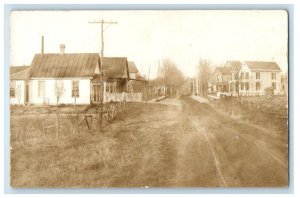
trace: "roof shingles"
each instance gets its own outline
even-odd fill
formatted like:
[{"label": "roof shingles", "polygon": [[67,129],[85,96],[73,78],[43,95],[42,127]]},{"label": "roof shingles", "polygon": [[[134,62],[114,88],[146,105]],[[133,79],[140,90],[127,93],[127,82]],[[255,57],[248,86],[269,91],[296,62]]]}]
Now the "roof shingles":
[{"label": "roof shingles", "polygon": [[125,57],[104,57],[103,60],[103,72],[105,79],[119,78],[128,78],[129,75],[128,70],[127,58]]},{"label": "roof shingles", "polygon": [[[96,68],[99,64],[100,58],[98,53],[74,53],[70,54],[36,54],[32,60],[30,78],[55,78],[90,77],[94,77]],[[128,66],[126,57],[103,57],[103,71],[105,79],[118,78],[128,78]]]},{"label": "roof shingles", "polygon": [[[94,69],[97,64],[91,62],[87,62],[89,56],[98,56],[98,54],[87,53],[85,54],[66,54],[62,55],[58,54],[36,54],[33,59],[31,66],[32,66],[30,78],[54,78],[75,77],[93,77]],[[86,72],[81,72],[81,68],[85,67]],[[81,60],[80,64],[76,64],[77,61],[78,63],[80,58]],[[82,58],[86,57],[85,62]]]}]

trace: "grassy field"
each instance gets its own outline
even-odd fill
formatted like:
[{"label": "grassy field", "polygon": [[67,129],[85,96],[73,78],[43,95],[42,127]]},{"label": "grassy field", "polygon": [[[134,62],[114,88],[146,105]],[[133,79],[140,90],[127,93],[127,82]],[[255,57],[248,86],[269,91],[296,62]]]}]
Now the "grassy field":
[{"label": "grassy field", "polygon": [[[168,150],[168,141],[161,137],[165,133],[159,133],[159,127],[151,125],[151,119],[159,120],[165,120],[168,107],[159,105],[150,104],[147,110],[144,103],[128,103],[125,111],[119,113],[113,122],[105,127],[104,131],[100,133],[95,129],[89,131],[82,128],[78,135],[72,135],[71,130],[67,126],[61,130],[63,134],[57,140],[54,135],[38,135],[35,141],[17,143],[17,139],[26,139],[31,132],[25,134],[19,131],[21,126],[18,125],[19,121],[16,112],[12,115],[11,124],[11,185],[15,187],[66,187],[125,186],[156,185],[163,184],[164,181],[157,181],[158,178],[168,178],[162,174],[170,174],[170,170],[167,163],[160,163],[166,155],[163,152],[171,153],[175,151]],[[39,127],[39,116],[33,116],[31,122],[26,124],[27,132]],[[42,108],[39,110],[30,110],[32,111],[43,112]],[[56,132],[48,130],[50,134]]]},{"label": "grassy field", "polygon": [[288,105],[286,96],[275,96],[270,98],[264,97],[243,97],[239,99],[235,98],[222,100],[216,100],[210,103],[211,106],[234,119],[242,120],[249,123],[259,125],[265,128],[275,128],[275,129],[279,128],[287,131],[288,125],[288,112],[287,105]]}]

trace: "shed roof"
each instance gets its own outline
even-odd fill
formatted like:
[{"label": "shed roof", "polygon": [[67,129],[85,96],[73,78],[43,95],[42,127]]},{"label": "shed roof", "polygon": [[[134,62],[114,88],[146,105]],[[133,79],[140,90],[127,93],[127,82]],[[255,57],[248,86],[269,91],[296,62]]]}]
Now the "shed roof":
[{"label": "shed roof", "polygon": [[10,74],[11,75],[18,72],[25,70],[30,68],[30,66],[11,66],[10,68],[9,66]]},{"label": "shed roof", "polygon": [[11,80],[25,80],[29,78],[29,74],[30,70],[29,68],[22,70],[18,72],[12,73],[11,72],[10,79]]}]

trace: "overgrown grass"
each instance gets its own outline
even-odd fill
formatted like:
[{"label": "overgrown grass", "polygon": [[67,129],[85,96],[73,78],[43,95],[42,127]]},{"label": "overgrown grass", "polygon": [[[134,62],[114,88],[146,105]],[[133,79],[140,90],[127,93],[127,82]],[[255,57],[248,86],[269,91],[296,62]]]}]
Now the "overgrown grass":
[{"label": "overgrown grass", "polygon": [[[252,124],[255,124],[268,129],[278,129],[282,130],[287,131],[288,123],[287,124],[288,113],[286,108],[284,104],[285,99],[272,100],[268,103],[267,98],[247,97],[249,98],[245,98],[239,99],[242,101],[237,101],[237,99],[221,100],[217,100],[210,103],[211,106],[234,119],[242,120]],[[267,104],[270,106],[266,108],[265,104]],[[276,105],[279,100],[280,104]]]},{"label": "overgrown grass", "polygon": [[[172,163],[172,159],[165,159],[166,156],[171,156],[175,151],[171,149],[168,142],[173,140],[168,140],[165,136],[164,131],[165,127],[172,127],[173,123],[167,123],[162,129],[158,130],[161,126],[153,126],[152,121],[162,122],[172,109],[156,104],[149,104],[147,109],[144,103],[126,103],[126,110],[118,114],[116,118],[108,125],[104,129],[100,134],[96,124],[92,130],[87,130],[86,126],[80,126],[80,130],[79,134],[72,134],[72,127],[67,125],[60,129],[61,133],[58,139],[55,136],[55,128],[49,130],[46,135],[33,133],[40,127],[40,116],[32,116],[30,120],[26,120],[26,129],[20,128],[21,118],[14,114],[11,118],[11,185],[15,187],[123,187],[132,186],[137,187],[158,185],[162,185],[168,182],[173,174],[172,169],[168,168],[168,163]],[[29,136],[35,135],[35,140],[29,141]],[[52,117],[49,117],[49,124],[54,122]],[[156,111],[159,107],[160,111]]]}]

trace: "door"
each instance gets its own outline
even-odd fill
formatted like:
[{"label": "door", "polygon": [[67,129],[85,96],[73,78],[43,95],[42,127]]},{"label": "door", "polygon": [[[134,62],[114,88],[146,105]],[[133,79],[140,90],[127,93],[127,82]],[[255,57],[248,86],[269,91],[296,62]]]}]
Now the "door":
[{"label": "door", "polygon": [[24,103],[27,104],[29,101],[29,83],[27,82],[25,82],[25,99]]},{"label": "door", "polygon": [[95,103],[99,103],[100,101],[101,89],[100,84],[94,84],[93,87],[93,102]]}]

